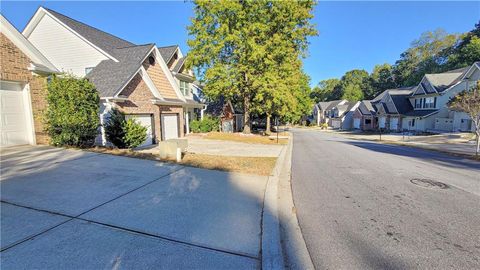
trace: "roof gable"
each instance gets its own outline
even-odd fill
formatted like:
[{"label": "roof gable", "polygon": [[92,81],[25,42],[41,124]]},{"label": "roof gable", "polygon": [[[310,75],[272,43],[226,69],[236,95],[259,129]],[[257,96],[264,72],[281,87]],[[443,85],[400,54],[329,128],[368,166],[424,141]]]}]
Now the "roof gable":
[{"label": "roof gable", "polygon": [[1,33],[3,34],[33,62],[33,69],[37,69],[39,71],[55,73],[58,72],[57,68],[31,43],[2,15],[0,14]]}]

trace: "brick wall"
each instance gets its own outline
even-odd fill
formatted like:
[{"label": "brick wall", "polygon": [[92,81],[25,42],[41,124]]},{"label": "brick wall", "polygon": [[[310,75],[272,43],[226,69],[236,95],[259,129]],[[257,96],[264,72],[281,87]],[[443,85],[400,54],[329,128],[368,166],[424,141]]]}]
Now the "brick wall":
[{"label": "brick wall", "polygon": [[147,58],[143,64],[144,68],[146,69],[148,74],[152,80],[156,87],[164,98],[177,99],[178,99],[178,96],[177,96],[175,91],[161,68],[159,63],[154,63],[156,64],[150,66],[148,56]]},{"label": "brick wall", "polygon": [[152,104],[151,100],[155,98],[139,74],[137,74],[125,88],[121,94],[126,96],[128,100],[124,102],[119,102],[115,105],[122,111],[127,114],[153,114],[154,120],[152,129],[155,142],[161,141],[161,120],[160,116],[161,112],[176,113],[179,115],[180,122],[179,126],[181,131],[181,135],[183,135],[183,111],[182,107],[174,106],[160,106]]},{"label": "brick wall", "polygon": [[48,135],[44,132],[43,113],[46,109],[47,105],[46,98],[47,93],[46,86],[46,78],[32,74],[32,72],[27,69],[30,66],[31,60],[19,49],[4,35],[0,33],[0,80],[21,82],[29,85],[32,104],[32,108],[36,141],[37,144],[48,144],[49,140]]}]

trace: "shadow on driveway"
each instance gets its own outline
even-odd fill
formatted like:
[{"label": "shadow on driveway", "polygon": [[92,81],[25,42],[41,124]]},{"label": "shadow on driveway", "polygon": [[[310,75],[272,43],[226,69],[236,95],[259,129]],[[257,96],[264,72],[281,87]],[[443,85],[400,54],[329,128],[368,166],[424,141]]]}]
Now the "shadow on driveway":
[{"label": "shadow on driveway", "polygon": [[428,150],[398,145],[390,145],[386,144],[362,141],[344,140],[338,142],[344,143],[356,146],[365,149],[369,150],[388,154],[401,156],[424,160],[443,166],[455,168],[471,169],[476,170],[480,170],[480,162],[475,161],[460,157],[453,156]]}]

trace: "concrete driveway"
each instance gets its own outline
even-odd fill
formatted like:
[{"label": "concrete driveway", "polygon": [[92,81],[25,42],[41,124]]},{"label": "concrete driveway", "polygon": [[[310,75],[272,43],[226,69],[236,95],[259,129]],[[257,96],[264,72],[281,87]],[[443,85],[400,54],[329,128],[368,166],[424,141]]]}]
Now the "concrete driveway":
[{"label": "concrete driveway", "polygon": [[186,167],[145,160],[48,147],[24,146],[4,149],[1,153],[1,261],[2,269],[97,269],[101,268],[122,269],[140,268],[169,269],[175,268],[204,269],[259,269],[260,260],[261,219],[264,193],[267,177],[237,174]]}]

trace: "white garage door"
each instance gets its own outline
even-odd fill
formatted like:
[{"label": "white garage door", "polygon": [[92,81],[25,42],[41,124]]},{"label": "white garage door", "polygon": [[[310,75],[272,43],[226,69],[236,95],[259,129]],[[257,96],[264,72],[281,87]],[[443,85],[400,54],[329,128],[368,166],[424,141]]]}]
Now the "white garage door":
[{"label": "white garage door", "polygon": [[126,115],[126,119],[133,118],[139,123],[143,126],[147,128],[147,137],[145,141],[139,147],[151,145],[153,142],[152,123],[152,119],[151,115]]},{"label": "white garage door", "polygon": [[163,140],[173,139],[178,138],[178,116],[175,114],[162,114],[161,120],[162,124],[162,136]]},{"label": "white garage door", "polygon": [[395,118],[391,118],[390,123],[390,129],[393,130],[397,130],[399,129],[398,124],[398,118],[394,117]]},{"label": "white garage door", "polygon": [[354,121],[354,129],[360,129],[360,120],[362,119],[358,118],[355,118]]},{"label": "white garage door", "polygon": [[32,127],[31,118],[30,120],[29,102],[24,91],[19,83],[8,82],[0,81],[1,119],[0,130],[1,134],[0,141],[0,146],[9,146],[27,144],[33,143]]},{"label": "white garage door", "polygon": [[341,125],[341,121],[339,120],[332,120],[332,128],[337,129],[339,129]]}]

